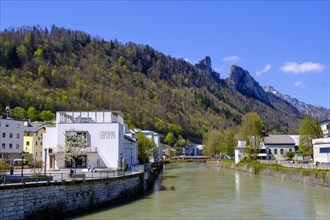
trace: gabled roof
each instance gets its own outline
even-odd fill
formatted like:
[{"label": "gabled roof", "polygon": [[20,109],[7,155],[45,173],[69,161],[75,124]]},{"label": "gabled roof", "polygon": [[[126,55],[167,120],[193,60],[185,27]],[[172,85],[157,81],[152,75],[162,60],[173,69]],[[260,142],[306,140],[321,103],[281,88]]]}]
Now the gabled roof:
[{"label": "gabled roof", "polygon": [[270,135],[265,137],[264,138],[264,144],[267,145],[295,145],[295,141],[288,135]]},{"label": "gabled roof", "polygon": [[34,132],[35,133],[42,129],[46,129],[43,127],[24,127],[24,131],[27,132]]}]

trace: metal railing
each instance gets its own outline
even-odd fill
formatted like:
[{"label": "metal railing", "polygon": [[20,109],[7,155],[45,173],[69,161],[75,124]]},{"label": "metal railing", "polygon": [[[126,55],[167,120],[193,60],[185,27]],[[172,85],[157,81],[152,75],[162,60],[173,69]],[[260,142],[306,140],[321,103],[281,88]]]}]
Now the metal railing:
[{"label": "metal railing", "polygon": [[0,175],[0,188],[2,185],[15,184],[23,184],[53,182],[62,182],[80,180],[106,179],[110,178],[114,178],[141,173],[151,167],[149,166],[145,167],[145,165],[138,165],[134,166],[127,170],[102,170],[90,171],[86,172],[81,169],[77,169],[75,174],[74,172],[71,176],[69,170],[61,171],[47,172],[46,175],[40,174],[34,174],[30,173],[30,175],[25,174],[23,177],[19,175],[10,175],[8,174]]}]

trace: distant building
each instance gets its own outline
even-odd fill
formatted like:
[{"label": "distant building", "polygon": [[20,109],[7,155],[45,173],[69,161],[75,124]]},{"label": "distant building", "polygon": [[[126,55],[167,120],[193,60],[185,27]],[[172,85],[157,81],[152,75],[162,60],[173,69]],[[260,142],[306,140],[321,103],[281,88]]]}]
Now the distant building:
[{"label": "distant building", "polygon": [[73,166],[72,162],[65,155],[61,146],[65,145],[66,132],[71,131],[75,132],[79,135],[84,135],[87,139],[87,146],[85,146],[83,155],[78,160],[75,165],[77,167],[85,167],[92,166],[96,168],[112,168],[116,169],[121,166],[122,159],[124,159],[128,167],[138,164],[138,154],[137,143],[133,136],[133,132],[129,130],[127,124],[124,123],[123,115],[119,112],[56,112],[56,123],[55,127],[47,127],[46,132],[44,135],[44,142],[43,146],[46,153],[47,151],[47,159],[46,164],[49,169],[69,168]]},{"label": "distant building", "polygon": [[23,147],[24,151],[30,154],[31,155],[31,159],[35,161],[42,161],[43,147],[43,133],[45,133],[46,129],[43,127],[39,127],[25,126],[24,129],[24,138]]},{"label": "distant building", "polygon": [[203,156],[203,153],[204,145],[189,144],[187,145],[183,148],[183,154],[186,156]]},{"label": "distant building", "polygon": [[321,163],[325,163],[330,164],[330,137],[324,137],[326,138],[322,138],[314,139],[312,140],[313,146],[313,151],[314,163],[318,162],[317,161]]},{"label": "distant building", "polygon": [[266,150],[266,155],[267,159],[284,160],[286,159],[286,152],[291,151],[296,152],[297,147],[296,146],[296,141],[289,135],[271,135],[264,137],[264,139],[263,144]]},{"label": "distant building", "polygon": [[[297,143],[298,145],[299,141],[299,135],[268,135],[263,138],[260,144],[259,149],[257,156],[258,159],[269,160],[285,160],[286,158],[286,152],[291,151],[296,153],[298,149]],[[234,149],[235,153],[235,163],[237,163],[243,158],[249,156],[246,152],[247,147],[245,141],[238,141],[238,146]],[[297,156],[294,157],[297,159]]]},{"label": "distant building", "polygon": [[6,118],[8,119],[0,119],[0,158],[11,159],[17,158],[21,158],[21,153],[23,150],[24,125],[23,121],[21,121],[10,119]]}]

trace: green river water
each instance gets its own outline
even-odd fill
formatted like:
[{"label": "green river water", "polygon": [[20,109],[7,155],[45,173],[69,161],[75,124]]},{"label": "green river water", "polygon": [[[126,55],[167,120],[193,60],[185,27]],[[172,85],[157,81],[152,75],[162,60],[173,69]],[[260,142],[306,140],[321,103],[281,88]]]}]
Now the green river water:
[{"label": "green river water", "polygon": [[166,164],[162,173],[156,182],[153,191],[145,195],[117,206],[113,206],[105,209],[99,209],[74,218],[78,219],[159,219],[212,219],[330,219],[330,190],[306,185],[283,181],[275,178],[255,175],[229,170],[204,163],[177,163],[173,164]]}]

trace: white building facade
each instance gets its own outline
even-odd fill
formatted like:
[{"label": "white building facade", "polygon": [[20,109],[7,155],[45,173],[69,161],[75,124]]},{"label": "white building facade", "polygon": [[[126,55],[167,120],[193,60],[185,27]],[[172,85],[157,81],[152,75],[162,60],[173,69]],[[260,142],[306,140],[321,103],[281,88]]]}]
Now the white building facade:
[{"label": "white building facade", "polygon": [[330,164],[330,137],[324,137],[326,138],[322,138],[314,139],[312,140],[313,146],[313,151],[314,163],[316,163],[317,162]]},{"label": "white building facade", "polygon": [[[56,127],[47,127],[44,136],[44,149],[47,155],[43,160],[46,162],[48,169],[54,169],[69,168],[73,166],[84,168],[90,166],[96,168],[107,168],[116,169],[121,166],[122,159],[124,159],[128,167],[138,164],[138,156],[137,143],[124,121],[123,115],[118,112],[56,112]],[[72,166],[72,161],[68,160],[63,150],[66,134],[69,131],[73,131],[80,135],[84,135],[87,139],[87,145],[84,149],[83,155]]]},{"label": "white building facade", "polygon": [[21,153],[23,150],[24,128],[24,123],[25,122],[16,120],[8,119],[0,119],[0,158],[11,159],[17,158],[21,158]]}]

